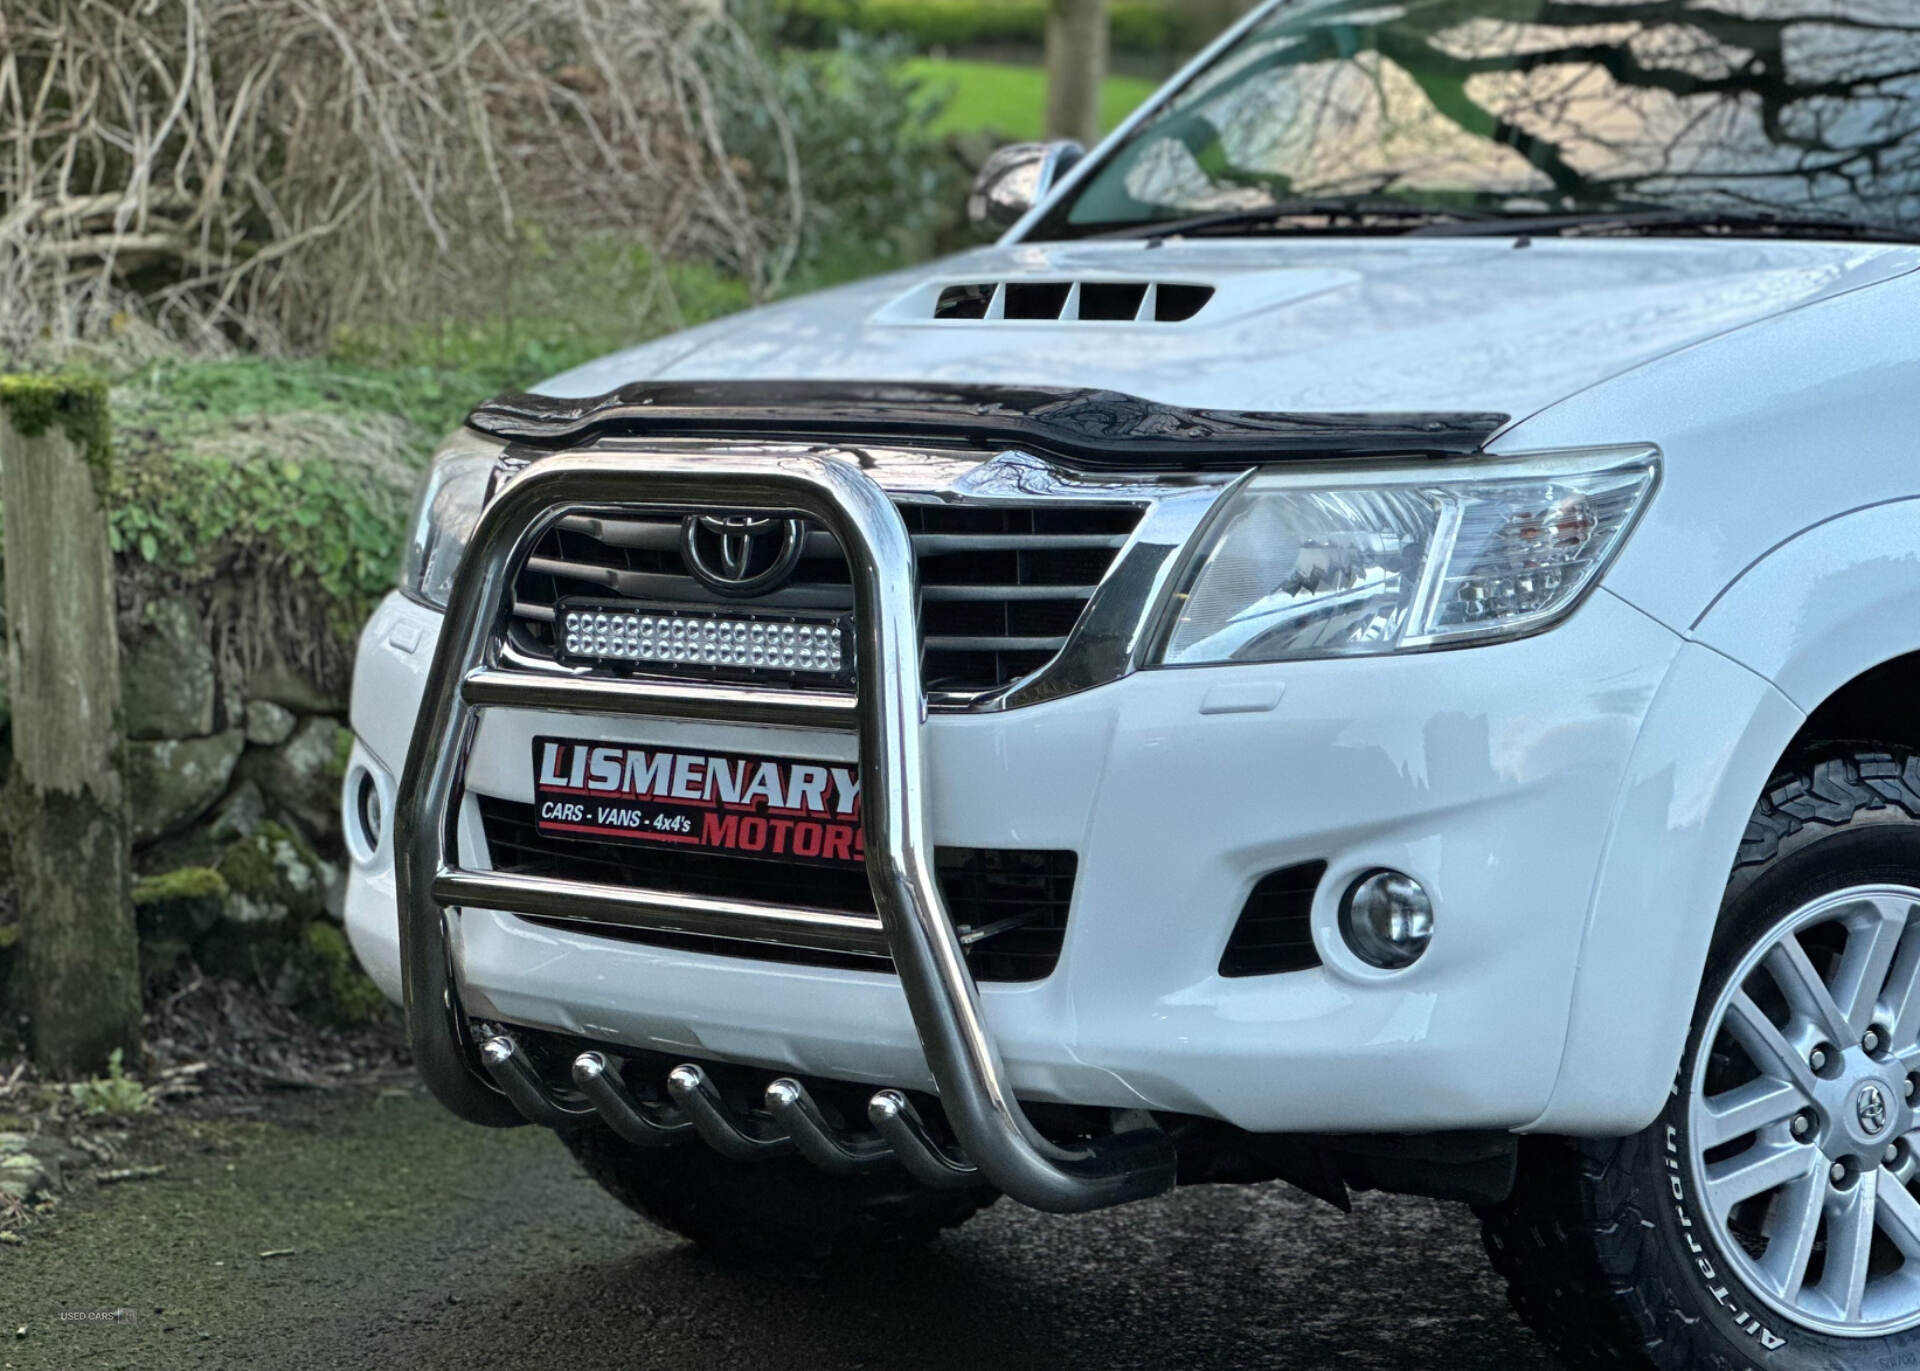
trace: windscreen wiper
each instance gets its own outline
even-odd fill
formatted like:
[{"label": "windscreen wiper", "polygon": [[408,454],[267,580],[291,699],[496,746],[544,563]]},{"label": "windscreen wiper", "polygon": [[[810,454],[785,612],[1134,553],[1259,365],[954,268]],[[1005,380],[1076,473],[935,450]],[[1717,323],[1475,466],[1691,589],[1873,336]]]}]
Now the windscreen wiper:
[{"label": "windscreen wiper", "polygon": [[1176,237],[1298,231],[1301,220],[1319,220],[1346,228],[1362,228],[1402,234],[1424,225],[1459,225],[1463,228],[1501,217],[1488,212],[1381,198],[1331,197],[1294,199],[1255,208],[1219,212],[1176,219],[1151,221],[1094,232],[1094,238],[1137,238],[1152,242]]},{"label": "windscreen wiper", "polygon": [[1913,243],[1920,240],[1920,233],[1907,232],[1835,217],[1759,209],[1700,209],[1626,209],[1563,215],[1506,217],[1497,222],[1430,223],[1408,231],[1412,236],[1461,236],[1572,237],[1592,235],[1724,234],[1728,236],[1812,238]]}]

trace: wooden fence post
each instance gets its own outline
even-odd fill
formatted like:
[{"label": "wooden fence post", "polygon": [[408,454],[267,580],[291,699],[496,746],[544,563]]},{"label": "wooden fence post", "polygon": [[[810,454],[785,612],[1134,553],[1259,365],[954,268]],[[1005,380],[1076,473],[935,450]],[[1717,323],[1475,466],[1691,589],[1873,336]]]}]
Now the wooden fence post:
[{"label": "wooden fence post", "polygon": [[61,1075],[97,1072],[115,1047],[136,1055],[142,1025],[137,941],[129,897],[130,827],[122,773],[121,689],[111,558],[105,511],[111,460],[106,386],[99,380],[71,375],[0,376],[0,507],[4,512],[4,570],[14,765],[6,804],[22,933],[17,983],[24,995],[31,1052],[42,1070]]}]

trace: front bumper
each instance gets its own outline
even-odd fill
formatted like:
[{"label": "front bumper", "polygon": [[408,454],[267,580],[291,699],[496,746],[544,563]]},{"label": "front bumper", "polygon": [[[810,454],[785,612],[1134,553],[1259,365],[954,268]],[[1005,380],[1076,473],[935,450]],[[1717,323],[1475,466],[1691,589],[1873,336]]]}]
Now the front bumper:
[{"label": "front bumper", "polygon": [[[1045,982],[981,988],[983,1009],[1013,1089],[1024,1099],[1205,1115],[1257,1132],[1369,1132],[1528,1125],[1567,1093],[1559,1074],[1597,874],[1640,727],[1680,646],[1673,634],[1603,591],[1562,627],[1531,640],[1455,652],[1280,666],[1147,671],[1072,697],[1001,713],[935,716],[925,729],[932,840],[944,846],[1072,848],[1082,860],[1060,966]],[[851,1081],[926,1089],[933,1083],[897,978],[666,950],[537,925],[504,913],[468,910],[452,924],[461,1002],[473,1014],[627,1046]],[[482,713],[467,781],[473,791],[528,802],[532,735],[586,729],[611,739],[851,760],[852,736],[631,718],[579,720],[495,707]],[[355,684],[356,765],[389,779],[404,757],[440,617],[394,596],[367,628]],[[1218,976],[1219,956],[1250,888],[1267,871],[1314,859],[1330,864],[1312,915],[1321,969],[1239,980]],[[1338,897],[1352,878],[1377,865],[1409,870],[1436,896],[1437,931],[1429,954],[1405,973],[1374,973],[1345,952],[1335,928]],[[390,847],[357,854],[348,892],[348,926],[363,960],[390,993],[397,992],[398,946]],[[1601,1074],[1576,1088],[1589,1124],[1638,1127],[1639,1096]],[[460,829],[465,862],[482,865],[484,844],[469,813]]]}]

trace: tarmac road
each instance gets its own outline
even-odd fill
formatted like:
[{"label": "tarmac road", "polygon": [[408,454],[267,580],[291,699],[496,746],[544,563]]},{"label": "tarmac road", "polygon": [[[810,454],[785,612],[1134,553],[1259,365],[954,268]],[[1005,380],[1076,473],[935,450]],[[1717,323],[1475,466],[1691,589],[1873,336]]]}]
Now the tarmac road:
[{"label": "tarmac road", "polygon": [[[1364,1196],[1350,1217],[1284,1187],[1198,1188],[1122,1210],[1076,1219],[1049,1218],[1002,1203],[922,1253],[806,1277],[725,1268],[627,1214],[581,1175],[556,1143],[530,1129],[494,1134],[456,1124],[412,1088],[293,1099],[250,1121],[176,1120],[134,1135],[126,1150],[168,1168],[158,1179],[99,1188],[83,1180],[21,1246],[0,1246],[0,1368],[84,1368],[504,1368],[876,1371],[1122,1371],[1126,1368],[1426,1368],[1520,1371],[1553,1365],[1508,1311],[1463,1208]],[[132,1320],[62,1321],[62,1313],[125,1309]]]}]

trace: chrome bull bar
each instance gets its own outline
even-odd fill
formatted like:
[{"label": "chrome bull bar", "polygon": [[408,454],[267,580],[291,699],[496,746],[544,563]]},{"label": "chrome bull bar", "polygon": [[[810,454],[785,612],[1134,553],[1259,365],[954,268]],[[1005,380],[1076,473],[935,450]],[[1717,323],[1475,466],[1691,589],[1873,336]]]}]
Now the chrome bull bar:
[{"label": "chrome bull bar", "polygon": [[[542,460],[498,495],[474,531],[455,583],[399,790],[395,852],[407,1018],[417,1065],[435,1095],[459,1116],[501,1127],[530,1118],[559,1127],[581,1118],[548,1095],[505,1038],[491,1038],[483,1061],[458,1000],[449,934],[450,910],[467,905],[530,915],[796,940],[827,947],[883,948],[891,955],[949,1126],[966,1157],[959,1161],[935,1144],[903,1094],[882,1089],[868,1113],[885,1146],[918,1178],[942,1185],[988,1183],[1029,1206],[1058,1213],[1091,1210],[1159,1193],[1175,1182],[1173,1143],[1155,1129],[1133,1129],[1066,1147],[1042,1137],[1015,1100],[934,875],[925,783],[923,700],[909,534],[888,495],[851,463],[813,455],[650,455],[643,460],[573,453]],[[779,908],[460,869],[456,801],[483,706],[853,730],[859,743],[867,871],[879,919]],[[528,676],[499,669],[496,657],[516,569],[541,533],[566,511],[639,504],[698,511],[787,511],[817,520],[839,540],[853,577],[857,693],[851,697],[746,687]],[[784,1145],[835,1169],[875,1164],[878,1144],[831,1134],[800,1090],[768,1101],[786,1136],[745,1134],[723,1113],[693,1067],[668,1083],[679,1107],[668,1119],[649,1114],[582,1059],[574,1079],[609,1124],[651,1139],[690,1128],[746,1156]]]}]

